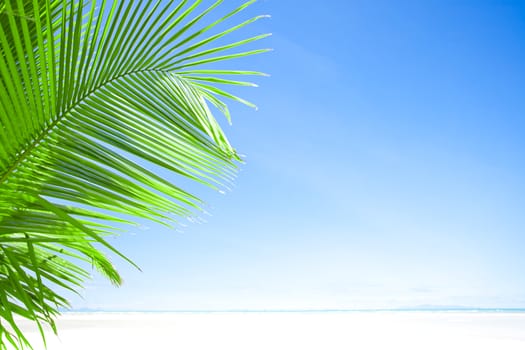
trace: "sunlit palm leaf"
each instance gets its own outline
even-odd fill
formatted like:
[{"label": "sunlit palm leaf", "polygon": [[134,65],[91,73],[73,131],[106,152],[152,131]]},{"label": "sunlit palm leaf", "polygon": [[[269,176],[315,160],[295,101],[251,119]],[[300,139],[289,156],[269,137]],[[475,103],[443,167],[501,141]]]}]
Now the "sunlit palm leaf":
[{"label": "sunlit palm leaf", "polygon": [[58,307],[68,304],[56,291],[58,287],[76,291],[88,273],[71,262],[71,258],[88,261],[117,285],[122,281],[107,257],[97,247],[104,246],[122,256],[103,239],[114,231],[113,224],[123,220],[116,217],[119,213],[163,222],[172,221],[178,216],[187,216],[200,207],[199,199],[130,159],[140,159],[211,187],[218,188],[232,179],[238,157],[210,110],[210,103],[230,118],[228,109],[221,97],[251,104],[217,87],[224,85],[255,85],[223,76],[262,75],[257,72],[213,69],[209,64],[259,53],[267,50],[235,50],[268,35],[261,35],[224,44],[227,35],[262,17],[256,17],[224,30],[214,30],[220,24],[252,3],[248,2],[207,25],[200,24],[222,1],[203,7],[201,1],[176,3],[157,1],[56,1],[0,0],[0,185],[0,349],[9,342],[20,347],[27,343],[17,326],[13,314],[52,325]]}]

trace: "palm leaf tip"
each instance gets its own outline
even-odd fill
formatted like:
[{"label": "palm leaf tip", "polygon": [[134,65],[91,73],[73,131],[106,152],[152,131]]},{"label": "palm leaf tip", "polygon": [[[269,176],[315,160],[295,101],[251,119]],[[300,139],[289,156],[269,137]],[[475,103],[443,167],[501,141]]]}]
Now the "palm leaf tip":
[{"label": "palm leaf tip", "polygon": [[[202,206],[202,201],[178,185],[179,179],[186,178],[221,191],[233,181],[241,158],[231,145],[211,110],[213,105],[230,120],[230,112],[226,101],[232,100],[254,107],[252,103],[233,94],[227,87],[257,85],[239,78],[265,75],[259,72],[222,69],[220,65],[228,61],[268,51],[264,49],[244,49],[269,35],[255,35],[247,39],[227,41],[233,33],[266,16],[257,16],[224,29],[219,28],[255,1],[249,1],[206,23],[222,0],[204,8],[198,2],[90,1],[0,0],[0,171],[0,350],[10,344],[21,349],[29,344],[12,316],[17,315],[54,327],[53,320],[59,307],[67,307],[67,300],[58,293],[63,289],[78,291],[89,274],[79,261],[92,265],[116,285],[123,281],[102,248],[127,259],[103,238],[113,233],[125,216],[173,222],[179,217],[189,217]],[[173,173],[169,180],[160,176],[145,163]]]}]

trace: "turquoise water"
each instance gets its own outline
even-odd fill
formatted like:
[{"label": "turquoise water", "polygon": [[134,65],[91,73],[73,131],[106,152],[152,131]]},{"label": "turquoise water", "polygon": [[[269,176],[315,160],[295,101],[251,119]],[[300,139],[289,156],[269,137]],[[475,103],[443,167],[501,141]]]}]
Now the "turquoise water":
[{"label": "turquoise water", "polygon": [[392,308],[370,309],[270,309],[266,310],[254,309],[235,309],[213,310],[109,310],[87,309],[61,310],[63,312],[93,313],[99,312],[108,313],[114,312],[133,313],[343,313],[368,312],[372,313],[377,312],[435,312],[490,313],[525,313],[525,308],[467,308],[455,307],[447,308],[438,307],[434,308]]}]

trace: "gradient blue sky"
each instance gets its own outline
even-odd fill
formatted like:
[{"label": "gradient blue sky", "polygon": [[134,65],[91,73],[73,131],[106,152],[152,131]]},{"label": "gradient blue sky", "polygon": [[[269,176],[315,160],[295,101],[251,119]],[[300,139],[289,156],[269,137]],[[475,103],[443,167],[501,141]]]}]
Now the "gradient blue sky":
[{"label": "gradient blue sky", "polygon": [[[240,61],[238,67],[257,68],[273,76],[257,80],[259,89],[244,89],[239,92],[259,105],[257,113],[243,106],[232,106],[234,126],[226,127],[232,142],[247,158],[232,192],[222,195],[201,188],[196,189],[209,204],[206,224],[188,224],[181,233],[151,224],[111,241],[142,267],[141,273],[115,258],[126,283],[116,290],[97,275],[84,292],[84,299],[74,298],[73,308],[126,309],[276,309],[403,307],[421,305],[460,305],[486,307],[525,307],[525,1],[468,1],[328,1],[320,3],[268,0],[252,5],[240,18],[267,13],[273,17],[253,26],[242,34],[271,32],[275,35],[261,45],[275,48],[273,53]],[[242,2],[228,0],[226,9]]]}]

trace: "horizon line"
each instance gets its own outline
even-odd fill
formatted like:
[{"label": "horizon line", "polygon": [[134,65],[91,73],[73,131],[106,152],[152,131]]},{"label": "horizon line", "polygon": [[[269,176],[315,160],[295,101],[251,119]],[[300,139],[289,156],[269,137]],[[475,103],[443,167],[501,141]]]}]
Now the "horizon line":
[{"label": "horizon line", "polygon": [[429,306],[427,307],[408,307],[386,308],[344,308],[340,309],[336,308],[316,309],[238,309],[168,309],[164,310],[158,309],[113,309],[91,308],[65,309],[59,311],[63,313],[84,313],[94,312],[117,313],[280,313],[302,313],[300,312],[309,313],[350,312],[418,312],[424,311],[431,312],[451,312],[455,311],[470,312],[525,312],[525,307],[473,307],[455,306],[449,307]]}]

